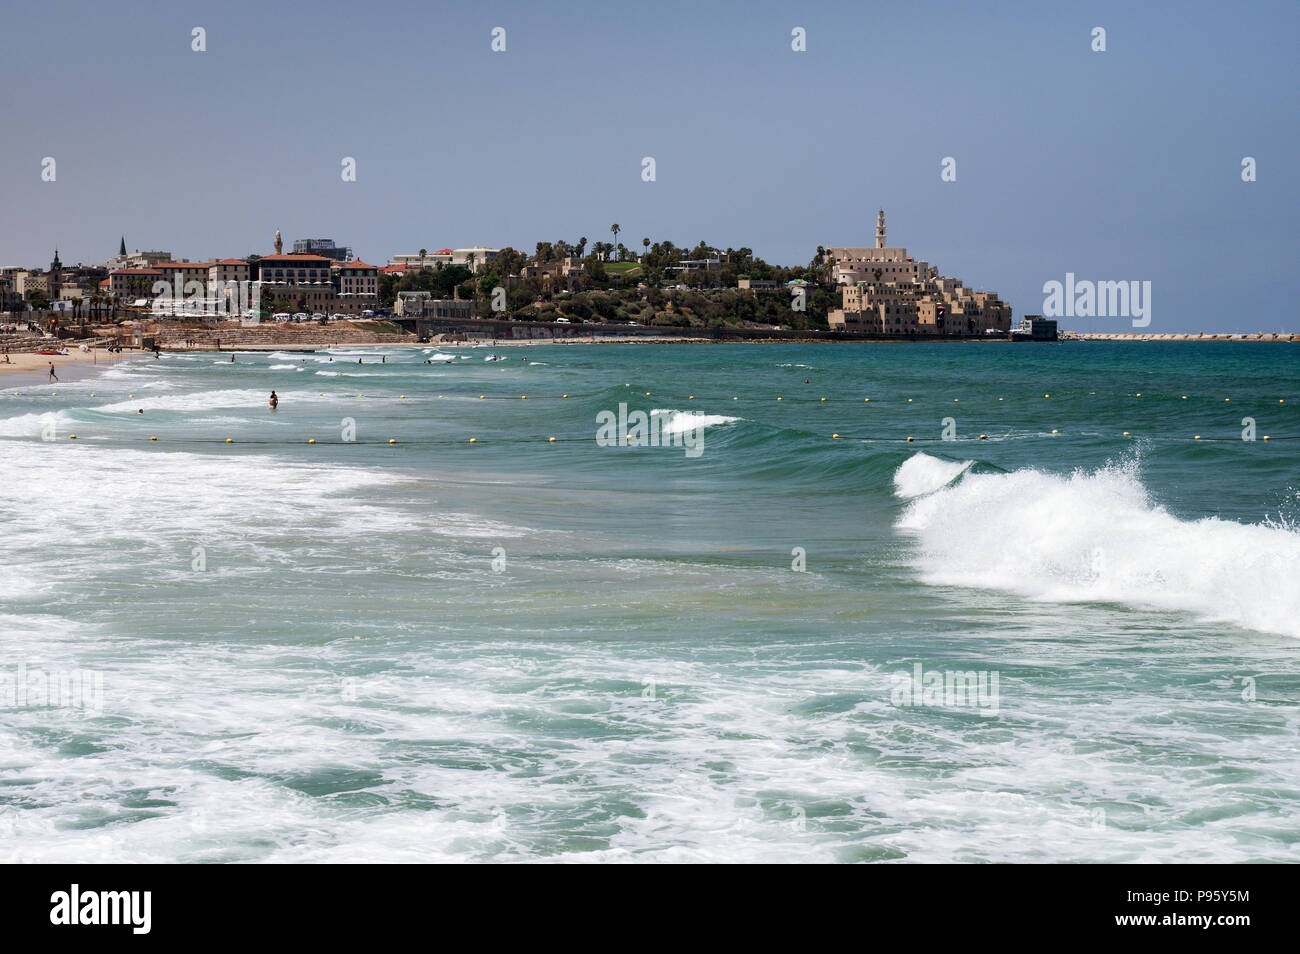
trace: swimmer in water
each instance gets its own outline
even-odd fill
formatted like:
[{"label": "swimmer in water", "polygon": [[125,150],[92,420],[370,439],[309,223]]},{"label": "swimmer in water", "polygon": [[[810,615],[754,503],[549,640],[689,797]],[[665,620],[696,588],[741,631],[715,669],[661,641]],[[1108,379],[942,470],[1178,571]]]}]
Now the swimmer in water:
[{"label": "swimmer in water", "polygon": [[275,391],[273,390],[270,395],[269,400],[269,408],[273,411],[277,409],[279,401],[278,397]]}]

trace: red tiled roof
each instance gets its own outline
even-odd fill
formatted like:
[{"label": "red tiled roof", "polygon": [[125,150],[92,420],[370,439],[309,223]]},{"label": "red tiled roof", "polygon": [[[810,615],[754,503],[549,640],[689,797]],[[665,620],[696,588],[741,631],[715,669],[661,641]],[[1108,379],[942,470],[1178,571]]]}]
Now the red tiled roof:
[{"label": "red tiled roof", "polygon": [[453,254],[453,250],[449,248],[444,248],[431,254],[438,255],[448,255]]},{"label": "red tiled roof", "polygon": [[382,267],[380,270],[386,273],[404,272],[409,266],[402,264],[398,264],[396,265],[390,265]]},{"label": "red tiled roof", "polygon": [[106,279],[100,281],[99,283],[100,287],[110,285],[110,280],[106,278]]},{"label": "red tiled roof", "polygon": [[344,263],[342,267],[349,268],[361,268],[374,269],[378,267],[367,264],[358,258],[348,262]]},{"label": "red tiled roof", "polygon": [[249,264],[248,261],[235,259],[226,259],[212,263],[216,265],[245,265]]}]

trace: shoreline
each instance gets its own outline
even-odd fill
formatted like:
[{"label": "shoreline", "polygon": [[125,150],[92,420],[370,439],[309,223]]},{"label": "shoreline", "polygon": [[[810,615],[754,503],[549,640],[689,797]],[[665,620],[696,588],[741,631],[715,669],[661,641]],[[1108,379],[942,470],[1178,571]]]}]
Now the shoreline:
[{"label": "shoreline", "polygon": [[[87,352],[73,351],[65,355],[46,355],[33,352],[9,352],[9,364],[0,359],[0,375],[9,381],[20,378],[29,378],[36,382],[54,384],[83,379],[98,370],[117,366],[121,362],[138,358],[144,353],[138,352],[109,353],[100,349],[93,349]],[[52,382],[48,380],[48,367],[52,362],[60,381]]]}]

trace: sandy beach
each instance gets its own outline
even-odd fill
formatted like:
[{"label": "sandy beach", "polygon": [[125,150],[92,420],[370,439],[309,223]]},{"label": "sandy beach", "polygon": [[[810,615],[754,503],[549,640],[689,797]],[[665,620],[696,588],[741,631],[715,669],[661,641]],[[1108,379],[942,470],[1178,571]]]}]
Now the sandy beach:
[{"label": "sandy beach", "polygon": [[100,349],[84,352],[74,349],[65,355],[49,355],[27,352],[9,354],[7,363],[4,356],[0,356],[0,375],[22,375],[26,378],[47,380],[49,365],[53,363],[56,375],[62,380],[70,380],[82,377],[97,367],[110,367],[122,361],[133,360],[141,356],[139,352],[113,353]]}]

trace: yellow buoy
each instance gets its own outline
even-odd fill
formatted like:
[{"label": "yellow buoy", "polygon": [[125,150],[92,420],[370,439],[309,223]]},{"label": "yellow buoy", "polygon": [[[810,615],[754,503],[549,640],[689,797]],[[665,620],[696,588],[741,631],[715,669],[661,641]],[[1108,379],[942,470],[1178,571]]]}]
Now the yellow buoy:
[{"label": "yellow buoy", "polygon": [[1185,395],[1184,395],[1180,397],[1183,400],[1187,400],[1187,396]]},{"label": "yellow buoy", "polygon": [[524,400],[526,400],[526,395],[521,395],[521,399]]},{"label": "yellow buoy", "polygon": [[476,443],[478,439],[474,438],[470,438],[469,441],[471,443]]},{"label": "yellow buoy", "polygon": [[548,442],[552,443],[556,442],[556,438],[551,436],[548,440]]},{"label": "yellow buoy", "polygon": [[868,398],[864,398],[864,403],[869,402],[869,396]]},{"label": "yellow buoy", "polygon": [[959,399],[954,399],[954,403],[959,403]]},{"label": "yellow buoy", "polygon": [[1199,435],[1195,435],[1194,438],[1194,440],[1201,440],[1201,436]]},{"label": "yellow buoy", "polygon": [[1224,398],[1225,402],[1230,402],[1230,398]]},{"label": "yellow buoy", "polygon": [[915,439],[911,436],[908,436],[906,439],[907,442],[911,442]]},{"label": "yellow buoy", "polygon": [[70,434],[68,438],[73,440],[77,439],[77,435],[75,434]]},{"label": "yellow buoy", "polygon": [[833,435],[832,433],[832,439],[839,439],[839,435],[838,433],[834,433]]},{"label": "yellow buoy", "polygon": [[389,439],[388,444],[393,445],[396,443],[395,439]]},{"label": "yellow buoy", "polygon": [[568,395],[563,393],[562,398],[567,399]]},{"label": "yellow buoy", "polygon": [[1261,439],[1266,441],[1270,439],[1269,436],[1270,435],[1264,435]]},{"label": "yellow buoy", "polygon": [[1124,431],[1123,433],[1122,431],[1122,436],[1130,436],[1130,432],[1126,431]]},{"label": "yellow buoy", "polygon": [[480,396],[479,394],[479,399],[485,399],[485,396],[481,394]]},{"label": "yellow buoy", "polygon": [[651,392],[645,392],[646,397],[651,395]]},{"label": "yellow buoy", "polygon": [[316,441],[315,439],[309,439],[307,443],[311,445],[315,445]]},{"label": "yellow buoy", "polygon": [[737,401],[738,399],[738,397],[733,396],[733,401]]},{"label": "yellow buoy", "polygon": [[1053,429],[1051,433],[1054,435],[1058,434],[1059,432],[1057,429]]},{"label": "yellow buoy", "polygon": [[1285,404],[1284,399],[1279,399],[1278,403],[1283,404],[1284,402]]},{"label": "yellow buoy", "polygon": [[91,397],[95,397],[95,393],[93,391],[90,395]]},{"label": "yellow buoy", "polygon": [[1050,393],[1045,393],[1044,396],[1046,398],[1050,398]]},{"label": "yellow buoy", "polygon": [[985,440],[987,439],[987,435],[985,434],[980,434],[979,437],[980,440]]},{"label": "yellow buoy", "polygon": [[157,437],[155,436],[151,436],[150,439],[152,441],[156,441],[157,439]]},{"label": "yellow buoy", "polygon": [[406,396],[404,395],[400,395],[400,399],[405,399]]},{"label": "yellow buoy", "polygon": [[824,403],[827,399],[824,397],[823,397],[819,400]]},{"label": "yellow buoy", "polygon": [[1003,401],[1004,399],[1003,397],[999,397],[998,399],[999,401]]},{"label": "yellow buoy", "polygon": [[782,397],[778,396],[776,400],[778,401],[782,401],[783,399]]},{"label": "yellow buoy", "polygon": [[693,400],[695,399],[694,395],[690,395],[688,398],[688,400]]},{"label": "yellow buoy", "polygon": [[233,439],[229,438],[228,438],[224,441],[229,444],[233,443]]},{"label": "yellow buoy", "polygon": [[1141,392],[1137,392],[1135,395],[1135,397],[1142,397]]}]

